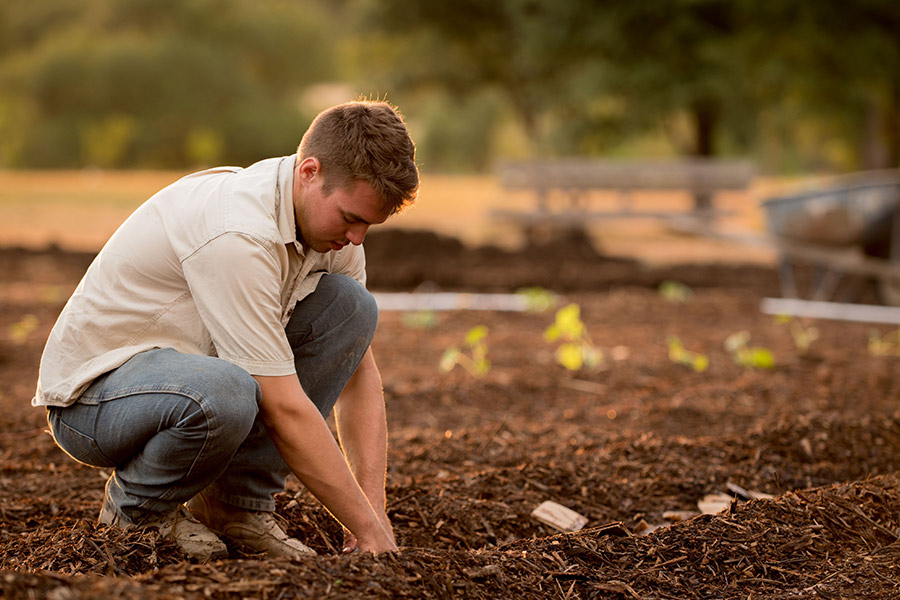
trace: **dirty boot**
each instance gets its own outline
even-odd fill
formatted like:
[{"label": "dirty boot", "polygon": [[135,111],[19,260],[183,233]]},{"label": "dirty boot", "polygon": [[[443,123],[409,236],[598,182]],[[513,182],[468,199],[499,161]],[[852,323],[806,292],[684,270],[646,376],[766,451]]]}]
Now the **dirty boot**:
[{"label": "dirty boot", "polygon": [[264,552],[271,557],[300,558],[317,554],[313,550],[297,540],[289,537],[280,526],[273,512],[246,510],[231,506],[201,493],[188,503],[191,513],[201,522],[220,535],[255,552]]},{"label": "dirty boot", "polygon": [[228,553],[227,546],[209,529],[195,519],[183,505],[168,514],[151,517],[137,524],[126,521],[104,500],[99,517],[99,523],[118,527],[123,530],[140,529],[157,529],[162,536],[175,542],[189,558],[202,562],[225,557]]}]

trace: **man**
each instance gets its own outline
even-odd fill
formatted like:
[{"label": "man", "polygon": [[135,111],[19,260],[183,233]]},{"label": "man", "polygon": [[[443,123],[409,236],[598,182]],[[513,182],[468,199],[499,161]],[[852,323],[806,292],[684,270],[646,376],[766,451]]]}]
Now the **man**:
[{"label": "man", "polygon": [[[34,405],[46,407],[51,430],[59,446],[76,460],[89,465],[111,469],[99,521],[124,528],[157,528],[198,561],[226,555],[222,537],[268,555],[296,557],[313,551],[286,534],[274,518],[274,497],[291,471],[345,527],[344,552],[397,550],[385,509],[386,425],[380,377],[370,347],[378,310],[365,287],[365,260],[361,244],[369,226],[380,223],[414,201],[419,187],[414,145],[399,114],[387,103],[363,101],[338,105],[319,114],[303,137],[296,156],[264,160],[245,169],[220,168],[189,175],[154,195],[123,223],[96,257],[54,326],[44,351]],[[324,420],[334,407],[340,448]]]}]

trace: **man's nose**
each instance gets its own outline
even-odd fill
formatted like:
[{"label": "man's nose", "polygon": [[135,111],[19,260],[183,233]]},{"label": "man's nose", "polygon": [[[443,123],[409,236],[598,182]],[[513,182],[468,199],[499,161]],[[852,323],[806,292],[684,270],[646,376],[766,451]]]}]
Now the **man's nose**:
[{"label": "man's nose", "polygon": [[361,245],[367,232],[369,225],[364,223],[357,223],[349,227],[346,233],[346,236],[349,242],[355,245]]}]

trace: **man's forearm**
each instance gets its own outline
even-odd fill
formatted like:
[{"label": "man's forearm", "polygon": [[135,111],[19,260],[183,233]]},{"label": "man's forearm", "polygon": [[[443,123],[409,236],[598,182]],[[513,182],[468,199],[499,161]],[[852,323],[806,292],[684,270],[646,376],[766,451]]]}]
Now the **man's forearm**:
[{"label": "man's forearm", "polygon": [[282,377],[257,377],[262,393],[262,416],[277,448],[288,465],[300,480],[342,524],[355,534],[364,550],[391,550],[396,548],[389,532],[381,521],[383,509],[372,504],[352,473],[334,438],[313,404],[303,392],[295,376]]},{"label": "man's forearm", "polygon": [[335,414],[340,442],[354,475],[375,509],[384,511],[384,497],[387,443],[387,429],[381,379],[370,348],[356,372],[345,388],[335,408]]}]

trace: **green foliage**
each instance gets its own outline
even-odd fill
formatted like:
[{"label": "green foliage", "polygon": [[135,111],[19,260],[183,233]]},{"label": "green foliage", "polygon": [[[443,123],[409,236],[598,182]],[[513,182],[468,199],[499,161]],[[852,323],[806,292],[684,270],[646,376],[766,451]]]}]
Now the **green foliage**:
[{"label": "green foliage", "polygon": [[670,360],[675,363],[687,366],[698,372],[703,372],[709,367],[709,360],[707,356],[703,354],[690,351],[685,349],[680,339],[676,336],[670,336],[667,341],[668,345],[668,355]]},{"label": "green foliage", "polygon": [[659,285],[658,292],[662,298],[670,302],[687,303],[693,296],[693,292],[689,287],[682,283],[676,281],[666,280]]},{"label": "green foliage", "polygon": [[545,340],[552,343],[558,341],[563,342],[557,347],[556,354],[557,362],[568,370],[575,371],[583,369],[595,369],[604,361],[603,352],[594,346],[580,317],[580,309],[579,305],[572,303],[560,309],[556,313],[554,322],[545,330],[544,335]]},{"label": "green foliage", "polygon": [[417,160],[431,171],[447,172],[481,171],[488,168],[494,153],[494,135],[501,117],[500,112],[501,106],[493,94],[483,91],[461,99],[453,98],[443,94],[432,94],[419,112],[419,121],[423,134],[417,138]]},{"label": "green foliage", "polygon": [[768,349],[764,347],[750,347],[748,344],[750,340],[750,333],[746,331],[741,331],[732,334],[726,339],[724,344],[725,348],[732,356],[735,363],[743,367],[762,369],[772,369],[775,365],[775,361],[773,353]]},{"label": "green foliage", "polygon": [[126,115],[111,115],[103,119],[86,124],[82,131],[81,146],[88,163],[103,168],[108,168],[122,166],[127,155],[129,148],[133,145],[138,124],[133,117]]},{"label": "green foliage", "polygon": [[423,169],[438,171],[486,170],[501,151],[509,155],[752,154],[766,170],[879,167],[900,165],[900,13],[896,0],[841,2],[722,0],[665,0],[599,3],[588,0],[434,0],[412,3],[401,0],[127,0],[5,0],[0,3],[0,167],[63,167],[96,166],[180,167],[214,163],[244,164],[292,149],[316,108],[303,104],[303,92],[314,83],[345,82],[352,89],[384,95],[403,106],[418,144]]},{"label": "green foliage", "polygon": [[533,312],[544,312],[554,307],[557,302],[557,298],[555,294],[545,288],[539,287],[527,287],[516,290],[516,294],[525,297],[528,311]]},{"label": "green foliage", "polygon": [[488,330],[487,326],[479,325],[471,329],[466,333],[463,343],[463,349],[452,347],[444,351],[439,363],[439,367],[442,372],[449,372],[458,365],[462,367],[474,377],[479,378],[487,374],[491,366],[487,356],[488,349],[486,341]]},{"label": "green foliage", "polygon": [[[8,165],[72,167],[87,165],[106,167],[136,166],[179,167],[223,162],[244,164],[269,156],[287,153],[296,145],[310,116],[299,113],[297,99],[304,86],[328,74],[331,64],[329,28],[317,2],[292,3],[273,0],[209,2],[205,0],[155,1],[86,0],[84,9],[72,10],[69,0],[45,0],[35,3],[13,0],[0,5],[0,19],[17,45],[0,44],[0,103],[21,118],[0,120],[0,158]],[[41,18],[48,20],[48,27],[37,26]]]},{"label": "green foliage", "polygon": [[437,313],[432,310],[419,310],[405,313],[402,320],[404,326],[413,329],[432,329],[438,325]]},{"label": "green foliage", "polygon": [[876,330],[870,330],[869,335],[867,348],[870,355],[875,356],[896,356],[900,357],[900,326],[896,330],[890,331],[882,335]]},{"label": "green foliage", "polygon": [[39,318],[32,314],[26,314],[17,322],[10,325],[8,331],[9,337],[15,345],[21,345],[25,343],[33,331],[37,328],[40,323]]},{"label": "green foliage", "polygon": [[819,332],[817,328],[813,326],[806,327],[798,320],[789,315],[780,315],[776,316],[776,323],[786,325],[799,355],[807,355],[811,345],[819,336]]}]

